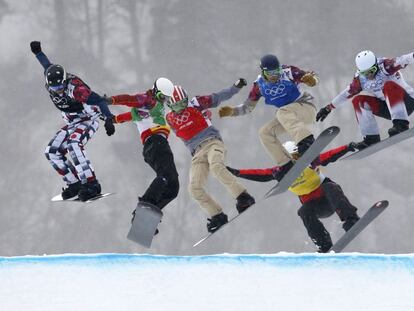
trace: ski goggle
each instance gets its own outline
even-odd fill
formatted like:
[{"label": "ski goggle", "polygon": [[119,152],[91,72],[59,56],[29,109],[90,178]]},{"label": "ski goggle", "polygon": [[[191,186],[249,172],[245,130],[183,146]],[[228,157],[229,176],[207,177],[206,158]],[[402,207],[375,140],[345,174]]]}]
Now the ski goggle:
[{"label": "ski goggle", "polygon": [[51,91],[55,92],[59,92],[64,90],[65,86],[62,84],[63,85],[52,86],[48,86],[48,89]]},{"label": "ski goggle", "polygon": [[363,71],[359,71],[360,74],[364,76],[374,75],[378,70],[378,67],[376,63],[375,65],[368,69]]},{"label": "ski goggle", "polygon": [[175,112],[178,112],[186,108],[188,104],[188,98],[184,98],[183,100],[175,102],[172,102],[171,99],[169,100],[167,104],[169,108]]},{"label": "ski goggle", "polygon": [[155,98],[159,101],[163,103],[167,100],[167,96],[164,95],[161,91],[157,91],[155,94]]},{"label": "ski goggle", "polygon": [[265,77],[271,77],[280,76],[281,72],[282,72],[281,68],[276,68],[278,69],[268,70],[263,70],[263,75],[264,73]]}]

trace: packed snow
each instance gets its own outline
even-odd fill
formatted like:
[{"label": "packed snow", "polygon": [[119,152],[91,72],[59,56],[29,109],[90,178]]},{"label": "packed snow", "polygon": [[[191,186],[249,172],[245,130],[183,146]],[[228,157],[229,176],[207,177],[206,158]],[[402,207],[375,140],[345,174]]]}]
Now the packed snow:
[{"label": "packed snow", "polygon": [[396,310],[414,310],[412,295],[414,288],[414,255],[368,255],[356,253],[344,254],[298,254],[281,253],[272,255],[231,255],[195,256],[166,256],[111,254],[81,255],[74,254],[47,256],[0,257],[0,310],[118,310],[162,311],[169,310],[191,311],[198,310],[296,310],[340,311],[359,310],[391,311]]}]

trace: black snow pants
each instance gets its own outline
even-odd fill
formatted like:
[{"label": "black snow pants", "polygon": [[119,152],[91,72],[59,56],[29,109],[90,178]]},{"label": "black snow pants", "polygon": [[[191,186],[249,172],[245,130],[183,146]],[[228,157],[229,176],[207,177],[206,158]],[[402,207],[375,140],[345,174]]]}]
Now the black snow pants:
[{"label": "black snow pants", "polygon": [[330,217],[333,213],[337,213],[341,221],[345,221],[349,217],[355,217],[356,215],[357,208],[351,204],[343,192],[340,186],[328,178],[325,179],[321,186],[325,195],[317,199],[304,203],[298,211],[298,214],[301,218],[307,231],[309,236],[312,240],[319,248],[322,251],[328,251],[332,245],[332,241],[329,233],[319,219]]},{"label": "black snow pants", "polygon": [[177,170],[174,161],[173,153],[172,152],[167,139],[161,135],[152,135],[144,142],[143,154],[145,162],[150,165],[152,169],[156,172],[156,176],[148,188],[143,196],[138,199],[155,205],[161,209],[178,196],[179,188],[179,183]]}]

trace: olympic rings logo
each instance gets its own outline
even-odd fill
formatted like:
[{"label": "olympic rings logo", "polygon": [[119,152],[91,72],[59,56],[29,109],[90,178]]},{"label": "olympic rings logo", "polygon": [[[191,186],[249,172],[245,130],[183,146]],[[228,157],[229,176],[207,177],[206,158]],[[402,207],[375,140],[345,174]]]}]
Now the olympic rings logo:
[{"label": "olympic rings logo", "polygon": [[175,116],[174,118],[174,122],[178,125],[182,125],[182,124],[187,122],[188,121],[190,117],[190,113],[188,111],[184,111],[184,112],[180,114]]},{"label": "olympic rings logo", "polygon": [[53,102],[58,106],[62,108],[64,108],[69,107],[66,97],[53,96],[52,99]]},{"label": "olympic rings logo", "polygon": [[285,90],[285,85],[283,84],[279,84],[276,86],[274,86],[270,89],[266,89],[264,94],[276,97],[282,94]]}]

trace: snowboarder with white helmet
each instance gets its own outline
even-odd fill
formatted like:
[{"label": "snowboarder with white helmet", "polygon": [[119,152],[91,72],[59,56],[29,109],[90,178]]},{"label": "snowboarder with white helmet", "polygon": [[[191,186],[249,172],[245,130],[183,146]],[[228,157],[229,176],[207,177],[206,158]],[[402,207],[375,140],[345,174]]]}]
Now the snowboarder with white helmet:
[{"label": "snowboarder with white helmet", "polygon": [[132,108],[131,111],[114,116],[113,123],[121,123],[131,121],[135,123],[140,134],[141,141],[143,145],[143,153],[144,161],[155,171],[156,176],[143,195],[139,197],[138,205],[150,204],[161,210],[169,203],[177,197],[179,190],[179,184],[178,173],[175,164],[173,155],[168,140],[170,129],[165,120],[165,109],[164,104],[172,95],[174,87],[172,82],[168,78],[161,77],[155,81],[153,87],[145,92],[132,95],[125,94],[108,97],[107,100],[110,105],[124,105]]},{"label": "snowboarder with white helmet", "polygon": [[[378,58],[372,51],[364,50],[357,54],[355,60],[357,71],[351,84],[333,99],[330,104],[320,109],[317,115],[317,121],[323,121],[332,110],[343,105],[347,100],[352,98],[352,102],[363,140],[355,145],[357,149],[361,150],[371,145],[380,141],[380,135],[378,126],[374,116],[392,120],[393,125],[388,131],[389,136],[395,135],[408,129],[409,125],[408,117],[414,110],[414,89],[406,83],[400,71],[408,65],[414,62],[414,52],[393,58]],[[368,92],[370,95],[357,95],[363,91]]]},{"label": "snowboarder with white helmet", "polygon": [[[302,174],[295,180],[289,188],[290,191],[298,196],[302,205],[298,211],[298,214],[302,220],[309,236],[318,248],[318,252],[328,252],[332,246],[332,241],[329,233],[319,219],[328,217],[336,212],[343,224],[343,228],[346,232],[360,219],[356,212],[357,208],[351,204],[339,185],[321,173],[319,166],[325,166],[335,161],[350,151],[355,151],[353,144],[344,145],[320,154],[318,160],[304,170]],[[280,181],[278,171],[282,168],[278,166],[270,168],[262,169],[238,169],[227,167],[235,176],[246,179],[261,182],[276,180]],[[283,145],[289,156],[294,161],[299,158],[298,147],[293,141],[289,141],[283,144]]]},{"label": "snowboarder with white helmet", "polygon": [[230,87],[210,95],[200,96],[195,96],[190,101],[186,91],[180,86],[175,86],[173,94],[166,105],[172,110],[166,116],[167,122],[178,137],[181,138],[192,154],[192,159],[190,171],[189,191],[191,195],[198,203],[204,212],[208,215],[207,230],[212,233],[217,230],[223,225],[228,222],[228,217],[223,211],[221,207],[204,189],[210,171],[221,183],[236,201],[236,208],[239,213],[243,212],[248,208],[255,203],[254,198],[248,194],[245,187],[227,170],[225,164],[226,149],[219,131],[212,124],[208,112],[208,108],[213,108],[218,106],[221,102],[229,99],[241,90],[241,88],[247,84],[245,79],[240,78]]},{"label": "snowboarder with white helmet", "polygon": [[279,173],[281,179],[293,165],[293,163],[286,153],[279,139],[280,135],[287,132],[298,146],[300,155],[303,155],[314,141],[314,136],[307,127],[311,124],[315,122],[316,108],[312,101],[313,97],[309,93],[301,91],[300,84],[303,83],[310,87],[314,87],[318,82],[317,75],[311,71],[305,71],[293,66],[280,65],[278,58],[275,55],[269,54],[262,57],[260,61],[261,73],[258,78],[254,83],[248,97],[243,104],[235,107],[225,106],[220,108],[219,113],[220,117],[230,117],[243,115],[252,112],[261,97],[265,98],[265,104],[273,106],[277,108],[276,114],[274,118],[263,126],[259,131],[260,140],[270,156],[282,168]]},{"label": "snowboarder with white helmet", "polygon": [[[96,177],[95,172],[84,150],[84,146],[93,136],[98,129],[99,125],[98,119],[101,117],[105,118],[105,128],[108,136],[114,134],[115,130],[112,120],[113,115],[108,108],[105,98],[92,91],[89,86],[78,77],[69,73],[60,65],[52,64],[43,52],[39,41],[32,41],[30,44],[31,50],[43,67],[46,80],[45,86],[54,105],[60,110],[66,125],[59,130],[46,147],[45,154],[52,166],[62,177],[67,186],[61,193],[62,199],[66,200],[76,196],[82,201],[87,201],[101,193],[101,186]],[[71,156],[72,162],[66,158],[67,153]]]}]

